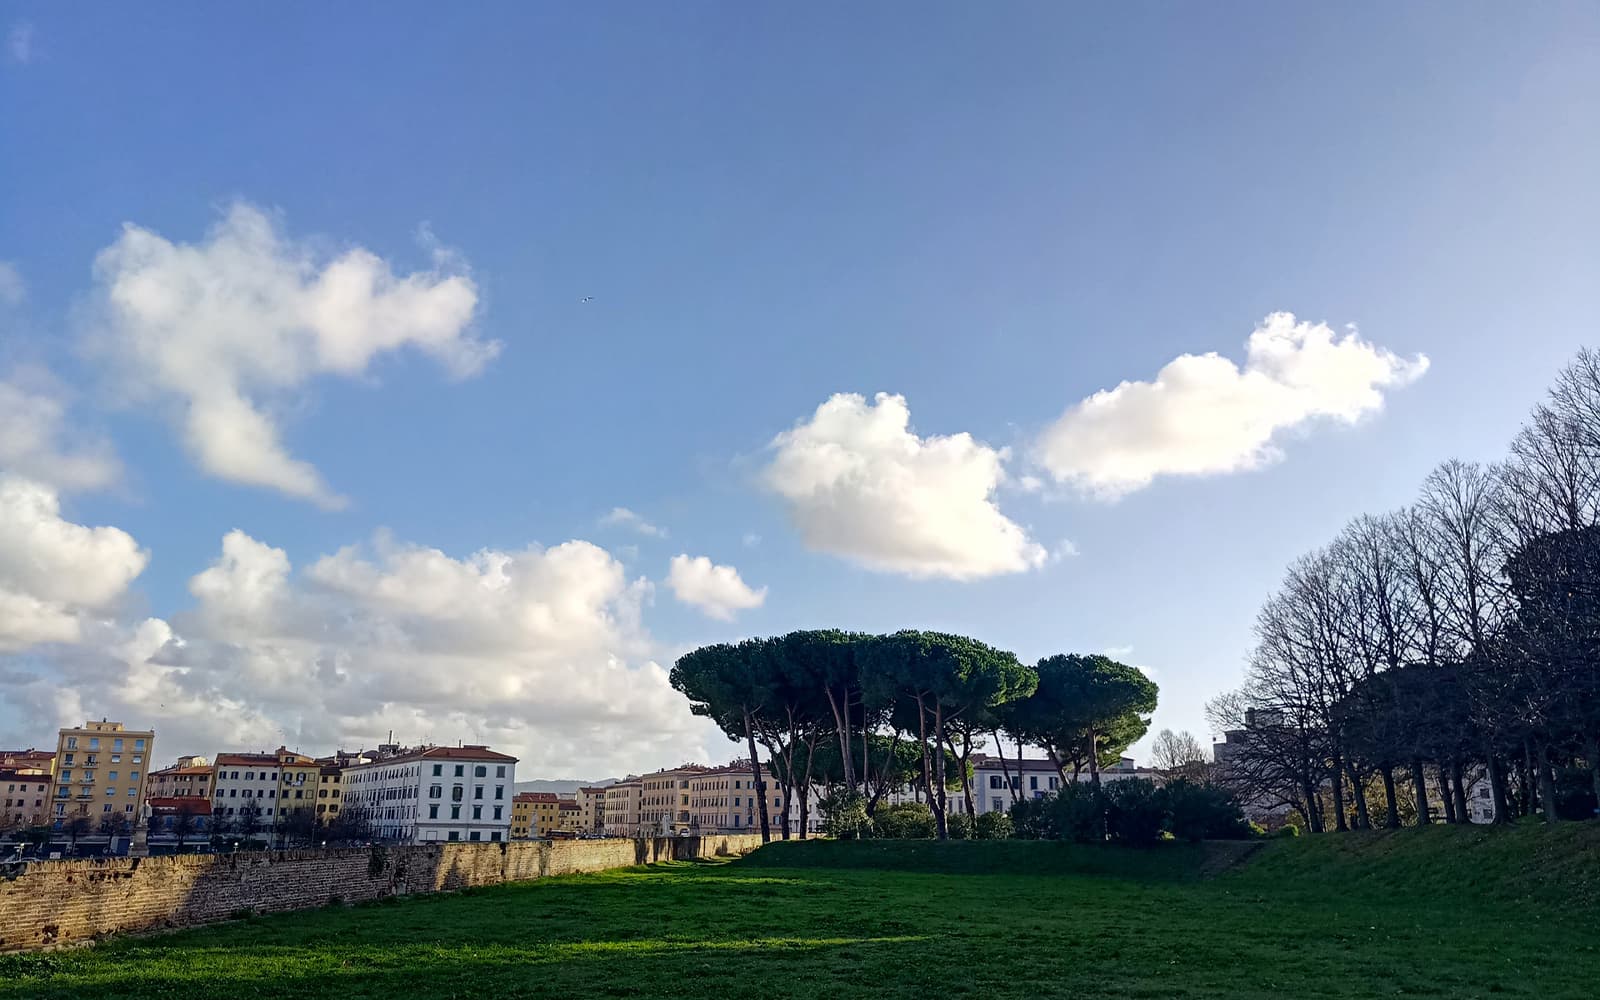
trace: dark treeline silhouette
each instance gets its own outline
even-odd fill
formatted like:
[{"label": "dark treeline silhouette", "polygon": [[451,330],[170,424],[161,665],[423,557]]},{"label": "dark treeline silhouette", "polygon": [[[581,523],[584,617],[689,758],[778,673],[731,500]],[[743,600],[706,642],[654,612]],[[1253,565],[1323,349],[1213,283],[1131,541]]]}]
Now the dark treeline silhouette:
[{"label": "dark treeline silhouette", "polygon": [[1260,804],[1292,806],[1313,831],[1430,821],[1434,807],[1451,823],[1470,822],[1469,793],[1492,803],[1496,823],[1539,811],[1550,824],[1564,817],[1593,816],[1600,789],[1600,355],[1585,349],[1564,369],[1498,464],[1446,461],[1427,477],[1415,502],[1399,511],[1355,518],[1328,546],[1298,558],[1256,619],[1257,642],[1243,687],[1207,705],[1214,728],[1240,734],[1219,772],[1242,797]]},{"label": "dark treeline silhouette", "polygon": [[[887,636],[819,629],[702,647],[679,658],[671,673],[671,684],[689,698],[694,713],[711,718],[726,735],[748,747],[763,837],[769,840],[773,824],[789,836],[789,803],[798,803],[797,827],[804,837],[811,789],[827,789],[829,814],[872,816],[888,793],[911,786],[931,809],[937,837],[949,837],[952,791],[964,797],[964,816],[974,812],[967,782],[972,754],[991,739],[1003,760],[1006,746],[1044,746],[1064,778],[1088,770],[1097,787],[1100,769],[1145,733],[1157,696],[1157,686],[1136,669],[1102,656],[1054,655],[1028,667],[1014,655],[965,636],[905,630]],[[772,818],[758,746],[766,750],[772,775],[782,788],[783,816]]]}]

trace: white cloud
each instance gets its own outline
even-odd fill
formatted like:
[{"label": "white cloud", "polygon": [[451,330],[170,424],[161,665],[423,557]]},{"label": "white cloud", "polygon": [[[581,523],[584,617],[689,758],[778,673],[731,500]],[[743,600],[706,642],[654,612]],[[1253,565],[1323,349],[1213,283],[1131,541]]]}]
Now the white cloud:
[{"label": "white cloud", "polygon": [[13,62],[23,65],[29,64],[33,60],[35,29],[31,22],[23,21],[13,25],[7,35],[6,47],[8,55]]},{"label": "white cloud", "polygon": [[98,255],[95,269],[104,308],[99,338],[132,390],[175,401],[186,444],[203,470],[230,481],[271,488],[333,508],[343,503],[311,464],[293,457],[284,446],[271,407],[318,375],[361,376],[378,355],[410,347],[428,355],[457,377],[476,373],[498,352],[499,344],[475,339],[469,329],[477,304],[477,289],[467,274],[439,269],[396,276],[390,264],[363,248],[351,248],[324,263],[309,245],[288,240],[261,209],[242,203],[233,206],[200,244],[175,243],[130,223],[117,241]]},{"label": "white cloud", "polygon": [[650,522],[637,513],[627,508],[618,506],[599,519],[599,524],[603,526],[621,526],[626,527],[644,536],[662,538],[667,537],[667,531]]},{"label": "white cloud", "polygon": [[708,557],[691,557],[686,554],[680,554],[672,558],[667,583],[678,600],[697,608],[710,617],[722,620],[732,620],[737,611],[758,607],[764,603],[768,588],[753,589],[744,582],[734,566],[714,564]]},{"label": "white cloud", "polygon": [[0,383],[0,470],[70,490],[93,489],[109,485],[120,476],[120,466],[107,439],[72,431],[66,419],[68,406],[65,391],[57,381],[42,369],[22,368]]},{"label": "white cloud", "polygon": [[1290,312],[1269,315],[1248,339],[1244,368],[1216,354],[1182,355],[1163,367],[1152,382],[1128,382],[1095,394],[1072,406],[1041,435],[1035,456],[1057,481],[1106,499],[1146,487],[1159,475],[1207,475],[1253,468],[1281,457],[1274,441],[1280,432],[1320,417],[1350,423],[1383,407],[1384,390],[1401,387],[1422,376],[1429,364],[1423,354],[1407,360],[1361,339],[1353,330],[1340,337],[1324,323],[1299,322]]},{"label": "white cloud", "polygon": [[21,304],[26,297],[26,283],[17,269],[12,263],[5,261],[0,261],[0,305],[7,306],[16,306]]},{"label": "white cloud", "polygon": [[1044,563],[1047,552],[999,510],[993,496],[1003,480],[1007,452],[984,445],[965,433],[921,438],[909,429],[909,409],[904,397],[880,393],[872,404],[856,394],[836,394],[816,410],[812,417],[773,439],[775,457],[764,473],[765,486],[783,498],[808,547],[839,555],[868,568],[921,578],[942,577],[963,580],[1028,570]]},{"label": "white cloud", "polygon": [[87,617],[111,609],[146,565],[148,557],[131,536],[115,527],[85,527],[62,518],[57,493],[44,484],[16,477],[0,477],[0,651],[13,651],[40,643],[77,642]]},{"label": "white cloud", "polygon": [[762,540],[759,534],[752,532],[746,532],[742,538],[742,544],[748,548],[754,548],[759,546]]}]

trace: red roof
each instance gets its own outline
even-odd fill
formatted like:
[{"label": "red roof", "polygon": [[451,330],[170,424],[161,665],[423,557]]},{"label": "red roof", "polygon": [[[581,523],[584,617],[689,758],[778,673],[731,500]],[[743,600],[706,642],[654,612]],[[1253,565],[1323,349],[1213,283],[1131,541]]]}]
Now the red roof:
[{"label": "red roof", "polygon": [[212,811],[210,800],[203,796],[177,796],[171,797],[150,798],[146,801],[153,813],[174,813],[186,811],[193,815],[209,816]]},{"label": "red roof", "polygon": [[266,753],[242,753],[240,754],[218,754],[215,759],[216,766],[229,765],[244,765],[248,766],[277,765],[278,761],[276,754]]},{"label": "red roof", "polygon": [[559,797],[556,793],[544,792],[522,792],[515,795],[513,801],[544,803],[555,803],[560,801]]}]

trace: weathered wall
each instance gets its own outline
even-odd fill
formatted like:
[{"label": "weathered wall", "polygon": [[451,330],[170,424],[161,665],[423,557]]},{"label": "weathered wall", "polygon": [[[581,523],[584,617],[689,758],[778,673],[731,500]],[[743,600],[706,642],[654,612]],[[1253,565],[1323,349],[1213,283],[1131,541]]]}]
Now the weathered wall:
[{"label": "weathered wall", "polygon": [[348,903],[394,895],[437,892],[670,860],[742,854],[760,845],[759,836],[730,835],[629,840],[523,841],[500,843],[446,843],[404,847],[29,862],[0,881],[0,951],[24,950],[89,940],[117,932],[201,924],[229,918],[247,909],[258,913],[313,908],[337,901]]}]

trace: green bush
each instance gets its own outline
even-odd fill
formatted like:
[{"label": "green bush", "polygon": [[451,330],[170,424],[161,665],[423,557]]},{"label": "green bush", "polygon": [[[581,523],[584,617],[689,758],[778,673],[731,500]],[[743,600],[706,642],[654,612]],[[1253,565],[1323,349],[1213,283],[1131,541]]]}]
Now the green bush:
[{"label": "green bush", "polygon": [[1105,810],[1105,798],[1090,785],[1073,783],[1066,786],[1054,796],[1046,800],[1049,804],[1048,812],[1052,839],[1072,840],[1083,843],[1098,843],[1104,839]]},{"label": "green bush", "polygon": [[1228,792],[1215,786],[1198,784],[1178,778],[1155,793],[1168,815],[1168,828],[1175,838],[1195,842],[1207,839],[1248,839],[1252,834],[1251,828],[1235,798]]},{"label": "green bush", "polygon": [[950,839],[968,840],[974,838],[974,827],[973,818],[965,813],[952,813],[947,816],[947,831]]},{"label": "green bush", "polygon": [[824,816],[823,829],[826,834],[841,840],[861,839],[872,835],[872,823],[867,815],[865,799],[857,793],[849,792],[823,798],[818,805]]},{"label": "green bush", "polygon": [[933,814],[928,806],[918,803],[904,803],[876,809],[872,818],[876,836],[893,839],[930,839],[935,836],[936,830]]},{"label": "green bush", "polygon": [[1000,840],[1012,838],[1013,833],[1013,824],[1012,817],[1003,812],[994,811],[981,814],[977,816],[975,825],[976,837],[981,840]]},{"label": "green bush", "polygon": [[1125,778],[1106,783],[1103,792],[1106,814],[1106,825],[1113,838],[1129,844],[1146,844],[1156,842],[1167,828],[1169,820],[1165,799],[1152,781],[1140,778]]},{"label": "green bush", "polygon": [[1300,836],[1300,827],[1293,823],[1286,823],[1274,832],[1273,836],[1280,838],[1291,838]]},{"label": "green bush", "polygon": [[1051,815],[1053,808],[1053,798],[1035,800],[1025,799],[1015,802],[1011,808],[1009,817],[1014,838],[1029,840],[1054,839],[1055,835],[1052,831]]}]

